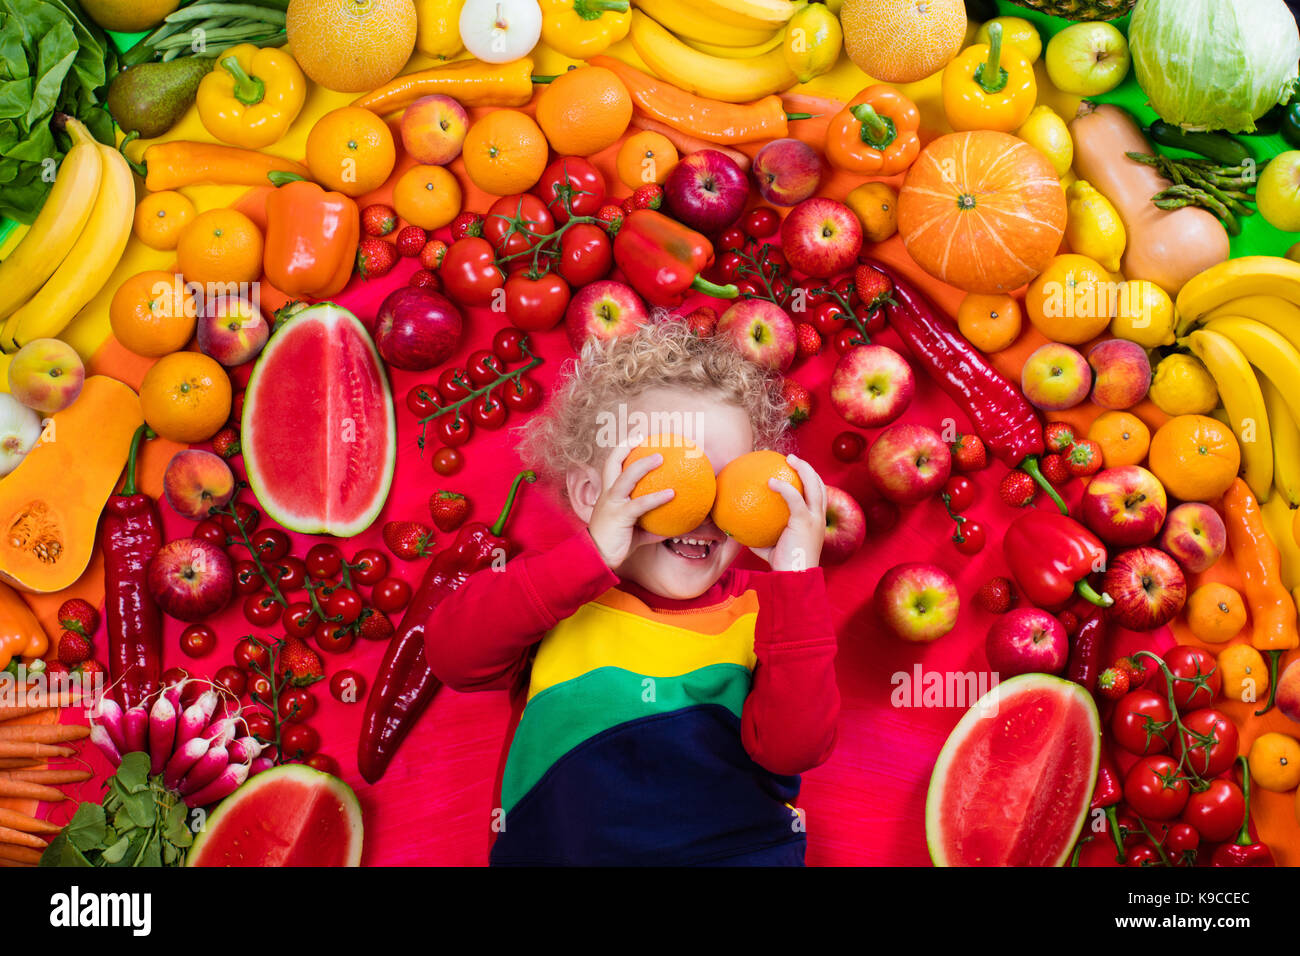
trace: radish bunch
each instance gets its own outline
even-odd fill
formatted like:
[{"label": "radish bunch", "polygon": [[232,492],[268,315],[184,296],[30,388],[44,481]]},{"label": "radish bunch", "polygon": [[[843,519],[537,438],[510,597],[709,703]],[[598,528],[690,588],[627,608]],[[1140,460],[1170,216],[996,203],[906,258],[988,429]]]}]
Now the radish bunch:
[{"label": "radish bunch", "polygon": [[229,795],[250,777],[274,764],[270,759],[261,755],[266,746],[248,733],[240,710],[228,696],[209,685],[187,706],[181,705],[187,679],[162,688],[151,701],[124,710],[108,694],[102,695],[90,713],[90,738],[115,767],[120,765],[124,754],[141,751],[150,757],[150,774],[162,774],[165,787],[181,796],[190,808],[210,805]]}]

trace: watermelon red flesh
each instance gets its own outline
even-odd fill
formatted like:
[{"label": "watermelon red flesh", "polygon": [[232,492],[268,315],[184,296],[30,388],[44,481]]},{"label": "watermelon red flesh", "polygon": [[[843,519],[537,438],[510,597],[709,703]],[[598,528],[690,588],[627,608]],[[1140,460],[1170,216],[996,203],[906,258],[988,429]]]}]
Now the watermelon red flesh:
[{"label": "watermelon red flesh", "polygon": [[1099,749],[1099,721],[1091,697],[1079,686],[1043,675],[1025,675],[1002,684],[991,693],[999,694],[996,713],[977,704],[954,731],[937,762],[927,802],[927,835],[935,862],[941,865],[1058,866],[1067,859],[1084,821],[1095,781]]},{"label": "watermelon red flesh", "polygon": [[241,440],[252,489],[267,513],[285,527],[302,532],[351,536],[365,529],[376,519],[391,485],[396,449],[396,423],[387,380],[375,348],[361,323],[344,310],[328,304],[303,311],[272,337],[251,377],[246,397]]}]

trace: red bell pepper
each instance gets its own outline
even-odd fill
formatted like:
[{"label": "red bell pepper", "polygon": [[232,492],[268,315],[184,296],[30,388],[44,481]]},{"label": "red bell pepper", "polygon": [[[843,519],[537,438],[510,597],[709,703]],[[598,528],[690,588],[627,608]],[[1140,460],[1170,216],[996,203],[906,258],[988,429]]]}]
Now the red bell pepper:
[{"label": "red bell pepper", "polygon": [[1080,523],[1064,514],[1034,509],[1015,519],[1006,531],[1003,541],[1004,556],[1023,594],[1032,604],[1048,609],[1060,607],[1077,594],[1092,603],[1102,607],[1109,607],[1114,601],[1107,595],[1097,593],[1087,581],[1088,575],[1104,570],[1107,551],[1098,538]]},{"label": "red bell pepper", "polygon": [[713,263],[713,247],[705,236],[654,210],[642,209],[633,212],[625,218],[614,240],[613,251],[615,262],[636,291],[653,304],[668,307],[679,305],[688,291],[692,289],[716,298],[731,299],[739,294],[736,285],[718,286],[699,275]]},{"label": "red bell pepper", "polygon": [[1242,788],[1245,806],[1242,826],[1236,841],[1219,845],[1214,851],[1211,861],[1212,867],[1274,867],[1276,863],[1269,847],[1250,836],[1250,799],[1251,793],[1248,761],[1243,755],[1236,758],[1241,766],[1242,778]]}]

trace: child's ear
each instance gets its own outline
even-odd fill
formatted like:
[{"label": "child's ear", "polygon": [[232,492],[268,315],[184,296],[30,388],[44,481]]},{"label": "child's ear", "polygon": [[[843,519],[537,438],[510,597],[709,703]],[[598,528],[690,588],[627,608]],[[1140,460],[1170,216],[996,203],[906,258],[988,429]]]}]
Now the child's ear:
[{"label": "child's ear", "polygon": [[566,483],[570,505],[576,515],[585,523],[589,522],[596,502],[603,490],[603,484],[599,472],[588,464],[568,469]]}]

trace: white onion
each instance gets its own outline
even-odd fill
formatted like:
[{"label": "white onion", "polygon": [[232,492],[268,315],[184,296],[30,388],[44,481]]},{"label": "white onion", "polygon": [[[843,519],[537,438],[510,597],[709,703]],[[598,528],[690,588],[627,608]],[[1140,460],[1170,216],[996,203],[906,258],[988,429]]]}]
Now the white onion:
[{"label": "white onion", "polygon": [[0,392],[0,476],[7,475],[14,470],[38,440],[42,432],[41,419],[37,412],[21,404],[11,394]]},{"label": "white onion", "polygon": [[493,63],[503,63],[516,60],[530,53],[540,40],[542,17],[540,6],[535,0],[467,0],[461,12],[459,23],[460,36],[466,49],[480,60]]}]

